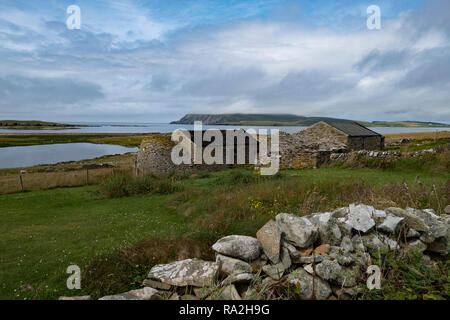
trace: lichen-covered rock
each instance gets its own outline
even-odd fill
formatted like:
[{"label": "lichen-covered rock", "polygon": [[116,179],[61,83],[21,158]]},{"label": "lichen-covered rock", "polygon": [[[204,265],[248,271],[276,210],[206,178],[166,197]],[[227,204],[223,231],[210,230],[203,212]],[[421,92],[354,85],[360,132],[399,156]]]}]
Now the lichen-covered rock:
[{"label": "lichen-covered rock", "polygon": [[232,283],[224,288],[223,289],[219,298],[219,300],[242,300],[236,288]]},{"label": "lichen-covered rock", "polygon": [[354,205],[356,204],[350,204],[349,209],[349,213],[346,219],[346,223],[354,229],[361,232],[365,233],[371,230],[375,226],[375,222],[372,217],[372,214],[374,210],[373,206],[369,206],[362,204]]},{"label": "lichen-covered rock", "polygon": [[288,275],[287,280],[290,284],[294,285],[299,288],[299,294],[301,299],[309,300],[314,298],[318,300],[326,300],[332,293],[330,285],[325,281],[317,277],[315,277],[310,274],[302,268],[298,268],[292,272]]},{"label": "lichen-covered rock", "polygon": [[159,291],[153,288],[149,287],[145,287],[141,289],[132,290],[128,292],[130,294],[139,298],[143,300],[160,300],[161,298]]},{"label": "lichen-covered rock", "polygon": [[248,283],[253,280],[254,277],[252,273],[241,273],[237,274],[232,274],[230,275],[222,281],[221,285],[223,286],[231,284],[233,284]]},{"label": "lichen-covered rock", "polygon": [[441,254],[446,255],[450,252],[450,235],[445,236],[447,237],[443,237],[439,238],[430,244],[429,244],[427,249],[429,251]]},{"label": "lichen-covered rock", "polygon": [[359,266],[355,265],[355,266],[346,268],[341,266],[336,260],[332,260],[326,259],[320,263],[315,266],[315,273],[322,279],[326,281],[330,281],[333,283],[346,287],[352,287],[356,285],[360,277],[360,273]]},{"label": "lichen-covered rock", "polygon": [[315,273],[324,280],[330,281],[332,283],[337,284],[341,286],[347,287],[351,287],[355,286],[361,277],[361,273],[358,264],[351,267],[344,267],[339,264],[336,260],[331,260],[327,259],[315,266]]},{"label": "lichen-covered rock", "polygon": [[164,290],[169,290],[173,287],[171,285],[163,283],[162,282],[149,279],[145,279],[143,282],[143,285],[147,287],[150,287],[155,289]]},{"label": "lichen-covered rock", "polygon": [[271,265],[266,265],[262,268],[265,273],[270,277],[275,280],[279,280],[283,275],[285,270],[286,270],[291,266],[292,262],[288,251],[286,248],[282,248],[281,253],[281,260],[279,263]]},{"label": "lichen-covered rock", "polygon": [[91,296],[89,295],[85,296],[73,296],[67,297],[69,296],[63,296],[59,297],[58,301],[59,300],[91,300]]},{"label": "lichen-covered rock", "polygon": [[450,215],[450,205],[447,205],[444,209],[444,214],[449,215]]},{"label": "lichen-covered rock", "polygon": [[427,249],[427,245],[420,240],[419,239],[409,243],[408,245],[408,249],[418,250],[422,252],[423,252]]},{"label": "lichen-covered rock", "polygon": [[280,260],[280,250],[281,234],[277,224],[274,220],[270,220],[257,232],[256,236],[265,254],[272,263],[278,263]]},{"label": "lichen-covered rock", "polygon": [[421,218],[424,222],[428,228],[428,230],[421,233],[420,240],[427,244],[431,244],[433,242],[437,239],[446,236],[448,229],[448,225],[443,221],[441,217],[437,216],[434,211],[435,210],[429,209],[419,210],[411,208],[406,208],[406,211],[411,214],[413,214]]},{"label": "lichen-covered rock", "polygon": [[185,295],[181,296],[180,295],[180,300],[186,300],[190,301],[195,300],[200,300],[197,296],[188,294]]},{"label": "lichen-covered rock", "polygon": [[294,215],[286,213],[281,213],[276,216],[276,220],[280,230],[284,236],[286,240],[301,248],[305,248],[310,246],[314,243],[317,238],[318,233],[316,228],[307,218],[294,216]]},{"label": "lichen-covered rock", "polygon": [[350,252],[346,252],[340,247],[335,246],[331,246],[327,254],[328,259],[332,259],[336,260],[339,264],[343,266],[347,266],[353,263],[353,258]]},{"label": "lichen-covered rock", "polygon": [[263,267],[268,263],[268,260],[264,260],[260,258],[256,259],[251,262],[250,263],[252,270],[252,272],[257,273],[261,272]]},{"label": "lichen-covered rock", "polygon": [[342,237],[341,231],[338,224],[338,220],[336,218],[332,217],[331,213],[324,213],[320,214],[315,214],[307,218],[315,225],[318,231],[318,236],[320,243],[324,244],[325,243],[332,245],[339,245]]},{"label": "lichen-covered rock", "polygon": [[378,230],[388,233],[396,233],[399,229],[401,223],[404,219],[403,217],[399,217],[391,214],[387,214],[386,218],[384,220],[381,224],[378,225]]},{"label": "lichen-covered rock", "polygon": [[141,298],[136,296],[129,293],[122,293],[120,294],[114,295],[110,295],[99,298],[98,300],[144,300]]},{"label": "lichen-covered rock", "polygon": [[418,231],[429,231],[429,227],[425,224],[424,220],[415,214],[407,211],[403,209],[394,207],[392,207],[385,209],[386,213],[390,213],[396,216],[404,218],[405,223],[409,226],[408,227],[412,228]]},{"label": "lichen-covered rock", "polygon": [[360,266],[364,268],[367,268],[371,263],[371,257],[369,253],[367,252],[357,251],[351,254],[352,259],[355,264]]},{"label": "lichen-covered rock", "polygon": [[257,239],[252,237],[247,236],[235,235],[231,235],[220,239],[212,246],[213,250],[221,254],[232,257],[248,261],[258,258],[261,252],[261,247]]},{"label": "lichen-covered rock", "polygon": [[333,295],[334,294],[336,295],[338,300],[347,300],[351,299],[359,292],[360,288],[357,286],[351,288],[347,288],[339,286],[332,286]]},{"label": "lichen-covered rock", "polygon": [[305,264],[318,263],[323,261],[325,255],[313,255],[309,256],[301,256],[294,259],[292,259],[293,263],[298,264]]},{"label": "lichen-covered rock", "polygon": [[243,273],[251,273],[252,271],[252,266],[248,263],[241,260],[229,257],[220,254],[216,254],[216,261],[220,266],[220,272],[221,272],[228,275],[232,274]]},{"label": "lichen-covered rock", "polygon": [[294,255],[294,256],[300,253],[298,251],[292,244],[285,242],[287,241],[283,241],[282,244],[283,247],[286,248],[291,256]]},{"label": "lichen-covered rock", "polygon": [[331,217],[336,218],[343,218],[347,216],[349,212],[349,208],[347,207],[344,207],[337,209],[331,213]]},{"label": "lichen-covered rock", "polygon": [[336,225],[339,227],[342,238],[343,237],[345,236],[352,237],[353,231],[353,230],[352,226],[346,223],[346,219],[345,217],[343,218],[338,218],[336,221]]},{"label": "lichen-covered rock", "polygon": [[365,248],[372,252],[376,252],[379,250],[394,250],[399,248],[398,242],[382,234],[378,234],[372,233],[360,237],[363,243]]},{"label": "lichen-covered rock", "polygon": [[421,236],[419,235],[421,234],[417,231],[411,228],[409,228],[407,233],[406,236],[408,238],[412,238]]},{"label": "lichen-covered rock", "polygon": [[332,280],[337,278],[339,274],[342,270],[342,268],[337,261],[333,260],[326,259],[320,263],[315,266],[315,273],[324,280],[329,281],[327,280]]},{"label": "lichen-covered rock", "polygon": [[308,265],[303,266],[303,269],[306,271],[310,274],[314,274],[313,264],[312,266],[312,264],[308,264]]},{"label": "lichen-covered rock", "polygon": [[167,264],[162,264],[154,266],[150,271],[148,277],[150,279],[159,281],[170,285],[179,286],[185,286],[190,285],[199,287],[211,285],[217,277],[219,270],[219,264],[215,262],[209,262],[196,259],[187,259],[180,261],[174,262]]},{"label": "lichen-covered rock", "polygon": [[366,251],[366,249],[363,241],[361,236],[359,235],[354,235],[352,238],[352,244],[355,251],[362,251],[362,252]]},{"label": "lichen-covered rock", "polygon": [[377,222],[381,220],[382,220],[387,217],[387,215],[385,211],[381,210],[379,210],[375,209],[372,214],[373,219]]},{"label": "lichen-covered rock", "polygon": [[343,249],[344,253],[351,252],[355,251],[354,250],[353,244],[352,241],[349,236],[344,236],[342,239],[340,246]]}]

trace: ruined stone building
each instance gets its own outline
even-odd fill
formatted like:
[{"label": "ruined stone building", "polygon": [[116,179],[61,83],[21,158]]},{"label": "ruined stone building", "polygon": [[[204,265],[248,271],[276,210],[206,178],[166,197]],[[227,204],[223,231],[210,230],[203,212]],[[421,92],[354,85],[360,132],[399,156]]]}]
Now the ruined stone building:
[{"label": "ruined stone building", "polygon": [[326,120],[315,123],[306,129],[294,134],[301,140],[304,145],[318,150],[338,152],[345,152],[357,150],[384,150],[384,136],[377,133],[354,121],[338,120],[333,121],[329,120]]},{"label": "ruined stone building", "polygon": [[[153,134],[146,137],[141,144],[137,157],[137,169],[142,174],[146,174],[152,172],[169,172],[173,170],[181,172],[187,172],[199,170],[204,171],[214,171],[221,170],[232,167],[234,165],[227,165],[227,139],[232,139],[231,145],[232,163],[237,164],[248,164],[252,163],[248,157],[251,146],[255,148],[254,152],[259,152],[259,145],[253,136],[242,130],[206,130],[194,132],[190,130],[183,133],[183,137],[188,139],[190,151],[190,164],[174,164],[171,157],[172,149],[175,145],[171,138],[171,134]],[[208,164],[203,161],[200,163],[195,163],[195,147],[197,146],[201,155],[215,139],[213,138],[205,138],[206,132],[220,134],[223,138],[221,145],[222,147],[222,164]],[[243,159],[239,159],[237,151],[234,151],[239,149],[243,150]],[[200,147],[195,142],[195,134],[199,134],[200,140]]]},{"label": "ruined stone building", "polygon": [[[327,120],[316,123],[306,129],[294,134],[280,132],[279,141],[280,168],[318,168],[325,163],[329,162],[331,153],[343,153],[355,150],[383,150],[385,137],[353,121],[331,121]],[[184,172],[200,170],[211,171],[221,170],[233,166],[226,164],[225,158],[226,154],[226,132],[234,134],[243,138],[234,140],[233,146],[234,150],[243,145],[246,154],[244,162],[238,162],[235,154],[233,163],[246,164],[252,163],[247,156],[250,145],[255,145],[259,152],[261,136],[252,136],[241,130],[215,130],[223,135],[223,164],[197,164],[193,163],[177,165],[172,162],[171,152],[175,144],[171,139],[171,134],[151,134],[142,143],[137,158],[137,169],[142,174],[153,172],[168,172],[174,170]],[[211,142],[204,141],[203,137],[206,131],[201,131],[202,142],[201,151],[205,150]],[[192,148],[194,145],[194,131],[188,131]],[[268,149],[270,152],[270,136],[268,142]]]}]

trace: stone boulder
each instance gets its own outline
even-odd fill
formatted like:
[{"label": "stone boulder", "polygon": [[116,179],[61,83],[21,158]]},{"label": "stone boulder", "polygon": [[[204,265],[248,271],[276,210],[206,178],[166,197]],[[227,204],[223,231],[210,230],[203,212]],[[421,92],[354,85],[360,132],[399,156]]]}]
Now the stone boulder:
[{"label": "stone boulder", "polygon": [[174,286],[194,286],[201,287],[211,285],[217,277],[219,270],[219,264],[215,262],[209,262],[196,259],[188,259],[166,264],[155,265],[149,272],[148,279],[155,280]]},{"label": "stone boulder", "polygon": [[252,272],[252,268],[250,264],[241,260],[229,257],[220,254],[216,254],[216,261],[220,266],[220,272],[221,272],[228,275],[234,274],[245,273],[250,273]]},{"label": "stone boulder", "polygon": [[254,279],[254,277],[252,273],[241,273],[237,274],[234,274],[230,275],[221,282],[222,287],[223,286],[231,284],[233,284],[248,283]]},{"label": "stone boulder", "polygon": [[354,230],[366,233],[372,229],[376,225],[372,215],[375,209],[371,206],[369,206],[362,204],[354,205],[356,204],[350,204],[349,209],[349,213],[346,218],[346,223],[354,229]]},{"label": "stone boulder", "polygon": [[256,236],[264,252],[267,257],[271,262],[277,264],[280,260],[280,254],[281,234],[277,224],[274,220],[270,220],[257,232]]},{"label": "stone boulder", "polygon": [[325,300],[330,296],[332,292],[331,288],[329,284],[318,277],[315,277],[302,268],[298,268],[289,274],[286,280],[291,284],[299,288],[299,294],[301,299],[310,300],[310,299]]},{"label": "stone boulder", "polygon": [[400,227],[401,223],[404,219],[403,217],[399,217],[391,214],[387,214],[386,218],[383,220],[384,221],[377,226],[378,230],[388,233],[393,233],[391,234],[397,233]]},{"label": "stone boulder", "polygon": [[233,284],[229,284],[231,285],[228,285],[222,290],[220,295],[219,300],[242,300],[236,288]]},{"label": "stone boulder", "polygon": [[75,300],[91,300],[91,296],[89,295],[85,296],[73,296],[67,297],[69,296],[63,296],[59,297],[58,301],[59,300],[72,300],[70,301]]},{"label": "stone boulder", "polygon": [[415,214],[411,212],[409,212],[403,209],[394,207],[390,207],[385,210],[386,212],[394,215],[400,217],[404,218],[405,223],[409,226],[408,227],[412,228],[418,231],[429,231],[429,227],[426,225],[424,220]]},{"label": "stone boulder", "polygon": [[319,214],[314,214],[308,218],[315,226],[318,231],[318,238],[322,244],[326,243],[332,245],[339,245],[341,241],[342,234],[338,224],[338,220],[333,217],[331,213],[323,213]]},{"label": "stone boulder", "polygon": [[359,280],[361,276],[359,266],[355,265],[356,266],[346,268],[341,266],[336,260],[332,260],[326,259],[320,263],[315,266],[315,274],[319,276],[323,280],[346,287],[352,287],[356,285]]},{"label": "stone boulder", "polygon": [[447,205],[444,209],[444,214],[449,215],[450,215],[450,205]]},{"label": "stone boulder", "polygon": [[275,280],[279,280],[283,275],[286,270],[290,267],[292,263],[288,249],[283,247],[281,251],[281,260],[279,263],[275,264],[271,264],[263,266],[262,270],[271,278]]},{"label": "stone boulder", "polygon": [[98,299],[99,300],[144,300],[141,298],[136,296],[129,293],[120,293],[122,294],[111,295],[105,296]]},{"label": "stone boulder", "polygon": [[284,239],[290,242],[296,246],[301,248],[305,248],[310,246],[314,243],[317,238],[318,233],[317,229],[307,218],[303,217],[298,217],[294,215],[286,213],[281,213],[276,216],[276,221],[280,230],[284,236]]},{"label": "stone boulder", "polygon": [[260,256],[261,251],[261,247],[257,239],[253,237],[237,235],[231,235],[220,239],[212,246],[213,250],[218,253],[228,256],[248,261],[254,260]]},{"label": "stone boulder", "polygon": [[162,298],[159,293],[159,291],[153,288],[149,287],[145,287],[141,289],[132,290],[128,292],[130,294],[139,298],[143,300],[158,300],[162,299]]}]

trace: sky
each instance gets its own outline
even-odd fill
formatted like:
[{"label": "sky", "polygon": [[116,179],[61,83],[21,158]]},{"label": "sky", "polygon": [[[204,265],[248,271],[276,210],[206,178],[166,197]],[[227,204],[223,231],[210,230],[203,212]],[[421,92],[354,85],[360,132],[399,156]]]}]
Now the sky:
[{"label": "sky", "polygon": [[[307,116],[325,116],[361,120],[408,120],[450,122],[450,0],[344,0],[340,1],[316,0],[116,0],[45,0],[41,1],[1,0],[0,5],[0,119],[64,121],[169,122],[180,118],[187,113],[289,113]],[[381,29],[368,30],[366,23],[369,5],[377,5],[381,11]],[[66,11],[70,5],[79,5],[81,16],[81,29],[68,29],[66,22],[70,15]]]}]

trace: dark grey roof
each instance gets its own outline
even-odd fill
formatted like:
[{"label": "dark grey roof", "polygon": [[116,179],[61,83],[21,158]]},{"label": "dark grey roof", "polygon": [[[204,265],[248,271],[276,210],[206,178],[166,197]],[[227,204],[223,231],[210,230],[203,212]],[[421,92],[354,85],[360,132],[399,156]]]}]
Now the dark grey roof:
[{"label": "dark grey roof", "polygon": [[364,126],[356,122],[347,120],[323,120],[323,121],[341,131],[350,136],[379,136],[380,134],[367,128]]},{"label": "dark grey roof", "polygon": [[[235,136],[230,136],[232,137],[234,141],[234,145],[236,145],[241,141],[236,137],[244,138],[244,141],[243,139],[245,145],[249,145],[251,143],[250,142],[258,144],[258,141],[251,135],[244,130],[242,129],[224,129],[220,130],[208,129],[208,131],[213,131],[217,132],[221,134],[223,139],[223,145],[226,146],[227,140],[227,136],[228,138],[227,132],[231,134],[233,133],[237,135]],[[202,147],[204,147],[208,146],[208,145],[213,142],[205,141],[203,139],[203,135],[205,134],[206,130],[202,130],[201,132],[202,142]],[[187,132],[189,133],[191,141],[194,142],[194,135],[195,131],[193,130],[188,130]]]}]

